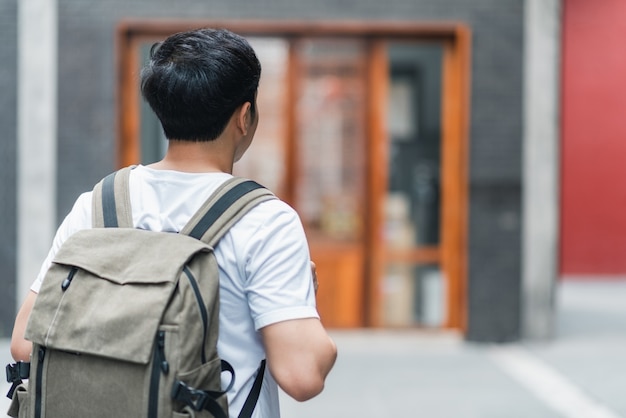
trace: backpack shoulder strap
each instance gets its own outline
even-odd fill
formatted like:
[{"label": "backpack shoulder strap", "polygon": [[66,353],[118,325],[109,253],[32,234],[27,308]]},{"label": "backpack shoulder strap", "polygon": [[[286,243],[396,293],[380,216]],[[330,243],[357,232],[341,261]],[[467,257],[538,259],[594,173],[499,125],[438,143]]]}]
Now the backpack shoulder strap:
[{"label": "backpack shoulder strap", "polygon": [[180,233],[188,235],[200,240],[213,247],[218,243],[220,238],[227,232],[229,228],[244,216],[251,208],[264,201],[277,198],[272,192],[254,181],[238,177],[233,177],[220,186],[205,202]]},{"label": "backpack shoulder strap", "polygon": [[[181,232],[200,240],[214,248],[224,234],[252,208],[262,202],[277,198],[272,192],[254,181],[238,177],[233,177],[224,183],[209,197],[184,228]],[[262,360],[260,364],[251,390],[238,417],[243,418],[251,418],[260,394],[266,366],[266,360]]]},{"label": "backpack shoulder strap", "polygon": [[133,167],[131,166],[119,170],[110,174],[99,182],[93,189],[92,208],[92,226],[95,228],[110,227],[131,228],[133,227],[131,206],[130,205],[129,178],[130,172]]}]

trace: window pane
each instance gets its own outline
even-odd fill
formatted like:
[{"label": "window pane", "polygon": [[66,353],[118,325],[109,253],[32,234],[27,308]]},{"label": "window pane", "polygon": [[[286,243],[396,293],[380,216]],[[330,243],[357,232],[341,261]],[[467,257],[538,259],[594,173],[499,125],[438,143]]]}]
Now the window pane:
[{"label": "window pane", "polygon": [[240,176],[254,179],[279,195],[282,194],[284,184],[282,184],[285,172],[285,128],[287,124],[285,119],[286,77],[288,58],[288,41],[276,38],[247,38],[257,54],[262,66],[262,74],[257,99],[259,115],[259,124],[252,144],[241,160],[234,165],[234,174]]},{"label": "window pane", "polygon": [[364,165],[366,148],[365,123],[365,49],[362,42],[349,40],[306,40],[298,44],[297,49],[301,64],[298,76],[300,83],[300,96],[297,100],[297,131],[299,171],[296,204],[306,226],[313,232],[330,239],[352,241],[362,238],[363,209],[365,180]]},{"label": "window pane", "polygon": [[[140,148],[141,164],[147,165],[162,159],[167,151],[167,141],[159,120],[145,100],[140,96]],[[141,68],[149,61],[149,55],[153,42],[142,43],[140,50]]]},{"label": "window pane", "polygon": [[437,265],[414,265],[403,263],[389,263],[386,269],[383,285],[383,323],[387,326],[412,326],[439,327],[443,325],[445,308],[445,281]]},{"label": "window pane", "polygon": [[388,120],[390,144],[389,161],[389,195],[387,200],[388,220],[394,233],[390,235],[390,245],[400,240],[408,241],[408,245],[437,245],[439,241],[440,185],[440,159],[441,137],[440,127],[442,49],[440,45],[433,45],[402,43],[390,43],[389,48],[390,78]]}]

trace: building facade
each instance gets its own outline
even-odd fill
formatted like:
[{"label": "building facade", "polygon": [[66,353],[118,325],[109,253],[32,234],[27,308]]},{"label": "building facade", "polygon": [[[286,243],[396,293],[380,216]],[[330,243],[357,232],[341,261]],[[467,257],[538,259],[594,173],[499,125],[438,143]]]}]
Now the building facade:
[{"label": "building facade", "polygon": [[512,341],[524,337],[545,337],[551,335],[557,260],[557,237],[558,81],[560,6],[558,1],[487,0],[318,2],[266,1],[184,1],[120,1],[91,3],[75,0],[9,0],[0,5],[3,39],[0,54],[4,58],[0,82],[5,88],[0,125],[3,129],[2,195],[7,197],[0,206],[5,233],[0,239],[1,256],[5,267],[1,334],[9,335],[15,309],[37,272],[55,230],[78,196],[111,170],[129,163],[148,162],[162,152],[158,127],[138,99],[136,77],[148,45],[174,31],[204,25],[228,27],[251,38],[265,66],[260,97],[264,125],[256,139],[258,158],[244,162],[240,173],[261,179],[299,211],[311,240],[311,250],[320,267],[320,311],[329,326],[348,327],[366,326],[452,328],[474,341]]}]

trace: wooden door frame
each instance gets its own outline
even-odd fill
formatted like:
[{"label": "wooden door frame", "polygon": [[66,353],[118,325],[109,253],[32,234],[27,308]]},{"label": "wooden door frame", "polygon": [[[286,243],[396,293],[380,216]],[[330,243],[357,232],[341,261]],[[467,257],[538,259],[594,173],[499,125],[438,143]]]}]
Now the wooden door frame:
[{"label": "wooden door frame", "polygon": [[[239,21],[219,20],[151,20],[124,20],[117,26],[116,37],[118,76],[118,121],[117,161],[119,166],[134,164],[140,159],[139,119],[140,105],[137,56],[140,44],[150,39],[161,39],[168,34],[201,27],[223,27],[246,36],[269,36],[290,39],[296,37],[356,37],[370,39],[371,66],[369,76],[370,95],[368,102],[368,151],[367,171],[369,212],[366,220],[371,227],[365,243],[369,258],[366,262],[365,325],[381,326],[381,284],[373,278],[382,276],[385,263],[381,236],[383,217],[382,199],[386,192],[386,172],[387,142],[385,125],[380,106],[386,102],[386,88],[376,81],[384,72],[384,41],[406,40],[435,41],[443,45],[442,106],[442,190],[441,235],[440,253],[434,254],[426,252],[423,257],[439,261],[447,284],[446,316],[444,327],[466,331],[467,313],[467,235],[468,213],[468,144],[469,140],[471,32],[463,23],[444,23],[383,21],[282,21],[260,20]],[[295,170],[294,153],[287,150],[287,182],[293,181]],[[292,120],[287,127],[288,136],[293,136],[295,128]],[[287,81],[289,86],[295,85],[291,75]],[[285,185],[288,191],[295,187],[294,183]],[[294,141],[289,140],[287,147],[292,147]],[[291,200],[288,192],[285,200]]]}]

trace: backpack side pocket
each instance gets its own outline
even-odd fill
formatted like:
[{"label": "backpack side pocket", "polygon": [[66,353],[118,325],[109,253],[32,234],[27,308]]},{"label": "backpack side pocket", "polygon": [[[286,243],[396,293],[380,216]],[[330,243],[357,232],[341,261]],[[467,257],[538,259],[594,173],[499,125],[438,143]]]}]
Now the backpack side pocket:
[{"label": "backpack side pocket", "polygon": [[14,418],[24,418],[29,417],[28,387],[26,383],[22,383],[16,387],[15,391],[8,410],[7,415]]}]

